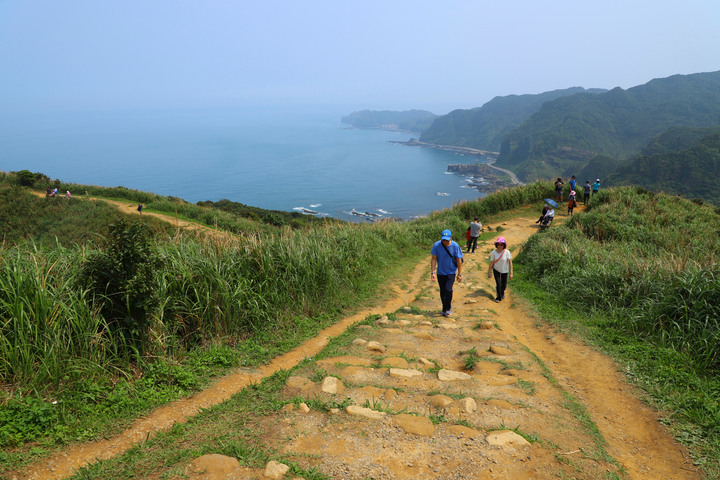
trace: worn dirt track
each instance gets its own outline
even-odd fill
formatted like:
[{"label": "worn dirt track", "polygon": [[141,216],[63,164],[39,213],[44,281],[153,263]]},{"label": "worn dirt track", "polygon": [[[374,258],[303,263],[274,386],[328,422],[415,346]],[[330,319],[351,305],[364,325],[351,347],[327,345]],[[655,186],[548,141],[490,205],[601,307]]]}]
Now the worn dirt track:
[{"label": "worn dirt track", "polygon": [[[335,478],[360,478],[361,469],[376,463],[382,474],[373,478],[556,478],[570,467],[583,470],[575,476],[561,478],[598,478],[607,471],[629,479],[700,479],[687,454],[658,421],[658,415],[642,401],[636,390],[628,384],[613,362],[589,346],[554,331],[551,327],[539,323],[523,303],[513,299],[511,280],[508,298],[499,304],[492,302],[493,283],[486,278],[487,256],[492,246],[486,241],[474,255],[466,255],[464,282],[456,285],[452,319],[400,315],[397,323],[376,327],[371,337],[389,349],[379,357],[356,345],[347,355],[377,359],[405,356],[441,359],[444,369],[462,371],[460,359],[450,357],[459,350],[477,346],[482,356],[490,355],[487,346],[507,349],[505,361],[526,364],[526,370],[502,369],[494,364],[481,362],[461,386],[440,386],[437,375],[418,363],[407,366],[424,372],[421,379],[394,379],[383,369],[347,370],[360,368],[352,361],[325,362],[323,366],[349,384],[362,383],[387,389],[402,386],[401,405],[421,417],[427,409],[428,390],[467,392],[480,405],[475,413],[449,404],[446,417],[474,425],[481,435],[463,432],[472,442],[453,445],[450,423],[440,425],[430,436],[433,443],[429,448],[425,436],[401,431],[391,421],[361,419],[363,426],[368,420],[386,442],[374,458],[369,439],[357,434],[368,426],[353,427],[354,417],[339,431],[327,415],[300,416],[297,412],[277,413],[284,421],[268,420],[277,430],[278,439],[283,437],[283,421],[299,433],[287,446],[288,452],[304,453],[321,460],[315,466],[329,465],[327,474]],[[119,436],[97,442],[70,446],[60,454],[31,466],[17,475],[18,480],[63,479],[85,464],[116,456],[159,430],[163,430],[231,397],[249,384],[315,355],[335,336],[369,315],[395,312],[407,305],[423,311],[439,310],[436,285],[430,281],[428,257],[392,287],[394,293],[388,301],[352,315],[324,330],[311,340],[254,371],[240,370],[223,378],[204,391],[161,408],[139,420]],[[607,463],[587,455],[589,438],[563,406],[563,390],[582,404],[606,442],[605,450],[618,464]],[[530,445],[488,446],[487,432],[502,430],[502,425],[539,435],[542,441]],[[538,229],[530,218],[515,218],[502,225],[512,253],[517,256],[521,244]],[[518,379],[536,387],[531,396],[517,388]],[[490,330],[475,330],[476,323],[489,318],[495,326]],[[458,448],[468,448],[468,457],[456,456]],[[557,459],[568,458],[584,457],[567,465]],[[393,445],[406,445],[401,453],[388,447]],[[359,389],[346,395],[362,399]],[[347,470],[331,470],[344,462]],[[557,380],[559,387],[548,381],[548,375]],[[497,381],[510,376],[513,382]],[[358,382],[357,375],[368,376]],[[544,363],[550,374],[541,370]]]}]

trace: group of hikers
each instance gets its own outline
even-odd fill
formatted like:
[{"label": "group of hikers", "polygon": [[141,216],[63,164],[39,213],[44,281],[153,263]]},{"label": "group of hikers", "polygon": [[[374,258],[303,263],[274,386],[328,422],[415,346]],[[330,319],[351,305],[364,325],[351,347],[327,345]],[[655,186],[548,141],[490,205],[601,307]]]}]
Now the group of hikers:
[{"label": "group of hikers", "polygon": [[[455,281],[462,282],[463,257],[463,251],[459,244],[452,240],[452,232],[447,229],[442,231],[440,240],[435,242],[431,250],[431,277],[433,281],[437,278],[442,306],[441,316],[449,317],[452,313],[452,306],[453,288]],[[500,303],[505,297],[505,292],[509,278],[513,276],[512,254],[507,249],[507,243],[505,238],[501,236],[494,241],[495,248],[490,255],[490,262],[487,274],[489,279],[494,276],[496,284],[496,295],[494,301]],[[482,230],[482,224],[476,216],[468,229],[466,235],[467,241],[465,253],[475,253],[478,238]]]},{"label": "group of hikers", "polygon": [[[599,178],[591,185],[588,179],[583,186],[583,201],[586,205],[592,193],[593,195],[599,192],[600,186],[600,180]],[[576,177],[573,175],[569,181],[569,188],[568,205],[569,213],[572,214],[572,207],[577,206],[576,193]],[[562,204],[563,198],[563,191],[564,183],[562,178],[558,177],[555,183],[555,201]]]},{"label": "group of hikers", "polygon": [[[46,197],[58,197],[60,196],[57,187],[53,188],[49,186],[48,186],[46,190]],[[71,194],[69,190],[67,190],[65,196],[65,198],[71,198]]]},{"label": "group of hikers", "polygon": [[[440,240],[434,243],[431,250],[431,279],[438,282],[442,307],[441,315],[447,317],[451,316],[452,310],[453,287],[455,282],[462,283],[463,257],[463,251],[459,244],[452,240],[452,232],[447,229],[442,231]],[[489,279],[494,277],[496,288],[495,302],[500,303],[505,297],[505,292],[508,282],[513,276],[512,254],[507,248],[507,240],[500,235],[494,242],[494,249],[490,252],[489,264],[487,274]],[[482,230],[482,225],[478,217],[474,217],[466,232],[466,253],[475,253],[478,239]],[[583,202],[585,206],[592,195],[597,194],[601,186],[599,177],[592,186],[588,179],[583,187]],[[569,182],[568,214],[572,215],[574,207],[577,206],[576,191],[576,177],[572,176]],[[540,217],[536,222],[543,226],[549,226],[553,219],[555,214],[553,207],[546,203]],[[559,177],[555,183],[555,200],[558,204],[562,203],[564,182]]]}]

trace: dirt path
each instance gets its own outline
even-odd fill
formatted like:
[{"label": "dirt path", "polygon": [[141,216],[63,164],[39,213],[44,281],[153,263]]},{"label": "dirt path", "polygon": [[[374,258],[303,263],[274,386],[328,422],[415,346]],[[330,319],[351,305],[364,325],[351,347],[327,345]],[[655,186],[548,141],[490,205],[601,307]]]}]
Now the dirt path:
[{"label": "dirt path", "polygon": [[[475,254],[466,255],[464,282],[456,285],[452,318],[440,317],[437,287],[429,278],[429,258],[418,264],[388,302],[341,320],[301,346],[255,371],[241,370],[222,379],[203,392],[158,409],[115,438],[69,448],[60,455],[28,468],[18,479],[60,479],[72,474],[73,470],[94,460],[114,457],[154,433],[225,400],[249,384],[318,353],[328,341],[371,313],[391,313],[407,306],[416,308],[362,329],[343,357],[318,361],[316,366],[342,381],[336,394],[299,372],[286,387],[288,397],[351,398],[355,408],[364,405],[372,408],[323,413],[288,408],[264,420],[264,438],[306,468],[315,468],[333,478],[413,478],[418,479],[479,478],[584,478],[673,479],[699,479],[683,449],[670,437],[653,412],[636,395],[611,361],[587,346],[539,324],[521,302],[513,300],[512,283],[506,300],[498,304],[492,302],[494,286],[486,275],[490,242],[484,243]],[[530,218],[517,218],[502,225],[512,253],[537,229]],[[479,358],[472,370],[464,371],[465,352],[474,348]],[[263,472],[244,470],[229,478],[259,478]],[[207,473],[189,478],[214,478]],[[585,418],[597,425],[598,435]]]},{"label": "dirt path", "polygon": [[[134,204],[121,201],[114,200],[89,196],[76,196],[75,199],[79,198],[85,201],[102,201],[114,206],[123,213],[141,216],[148,216],[156,218],[166,222],[178,228],[195,231],[202,231],[219,238],[234,238],[234,235],[226,231],[215,229],[199,223],[190,221],[183,220],[175,216],[167,214],[152,212],[145,210],[141,214],[137,209],[138,204]],[[42,198],[46,197],[44,192],[29,190],[32,194]]]}]

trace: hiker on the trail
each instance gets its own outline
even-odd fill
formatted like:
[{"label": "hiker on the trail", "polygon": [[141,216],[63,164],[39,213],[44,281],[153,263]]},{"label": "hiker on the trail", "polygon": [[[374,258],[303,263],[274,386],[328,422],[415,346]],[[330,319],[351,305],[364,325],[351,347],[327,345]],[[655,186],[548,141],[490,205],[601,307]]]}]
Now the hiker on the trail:
[{"label": "hiker on the trail", "polygon": [[490,263],[488,271],[488,278],[494,275],[496,286],[496,295],[495,302],[500,303],[505,297],[505,292],[509,278],[513,278],[512,254],[507,248],[507,243],[504,237],[498,237],[495,242],[495,250],[492,251],[490,257]]},{"label": "hiker on the trail", "polygon": [[576,189],[576,177],[573,175],[571,178],[571,180],[569,182],[570,191],[575,191]]},{"label": "hiker on the trail", "polygon": [[53,194],[51,187],[48,186],[46,190],[46,197],[51,197]]},{"label": "hiker on the trail", "polygon": [[598,178],[592,186],[592,192],[593,196],[598,193],[600,186],[600,179]]},{"label": "hiker on the trail", "polygon": [[584,201],[584,205],[587,205],[587,203],[590,197],[591,187],[589,180],[587,180],[585,185],[583,185]]},{"label": "hiker on the trail", "polygon": [[474,221],[470,223],[469,230],[469,235],[466,250],[468,253],[471,252],[472,247],[472,253],[474,253],[477,247],[477,241],[481,231],[482,225],[477,216],[474,217]]},{"label": "hiker on the trail", "polygon": [[451,316],[451,305],[453,293],[453,287],[456,277],[458,282],[462,282],[462,277],[463,253],[461,248],[456,242],[452,241],[452,236],[451,231],[446,229],[442,231],[441,237],[440,241],[435,242],[431,250],[431,279],[434,280],[437,272],[437,279],[440,290],[440,296],[442,304],[442,316]]},{"label": "hiker on the trail", "polygon": [[71,194],[69,190],[67,190],[66,193],[66,197],[67,199],[71,198]]},{"label": "hiker on the trail", "polygon": [[137,211],[142,215],[143,204],[139,204],[137,208]]},{"label": "hiker on the trail", "polygon": [[555,198],[556,202],[561,203],[562,201],[562,191],[564,184],[561,178],[558,178],[556,182],[555,183]]},{"label": "hiker on the trail", "polygon": [[59,195],[57,187],[56,186],[53,190],[53,196],[56,197]]},{"label": "hiker on the trail", "polygon": [[573,214],[573,210],[576,205],[577,205],[576,198],[576,191],[572,190],[568,199],[568,214],[571,215]]}]

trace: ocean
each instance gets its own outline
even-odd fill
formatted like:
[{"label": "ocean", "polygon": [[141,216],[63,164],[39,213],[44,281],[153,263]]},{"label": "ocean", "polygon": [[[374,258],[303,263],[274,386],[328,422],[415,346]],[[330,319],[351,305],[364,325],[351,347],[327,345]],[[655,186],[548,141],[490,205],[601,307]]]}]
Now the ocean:
[{"label": "ocean", "polygon": [[446,172],[448,164],[473,163],[477,159],[444,151],[398,145],[392,141],[406,141],[417,134],[380,130],[350,129],[340,123],[341,116],[350,112],[288,108],[211,108],[178,110],[26,113],[9,115],[0,113],[0,171],[28,170],[73,183],[124,187],[179,197],[191,202],[226,199],[266,209],[308,211],[346,220],[365,220],[385,217],[414,218],[450,206],[459,201],[478,198],[486,194],[467,186],[468,178]]}]

